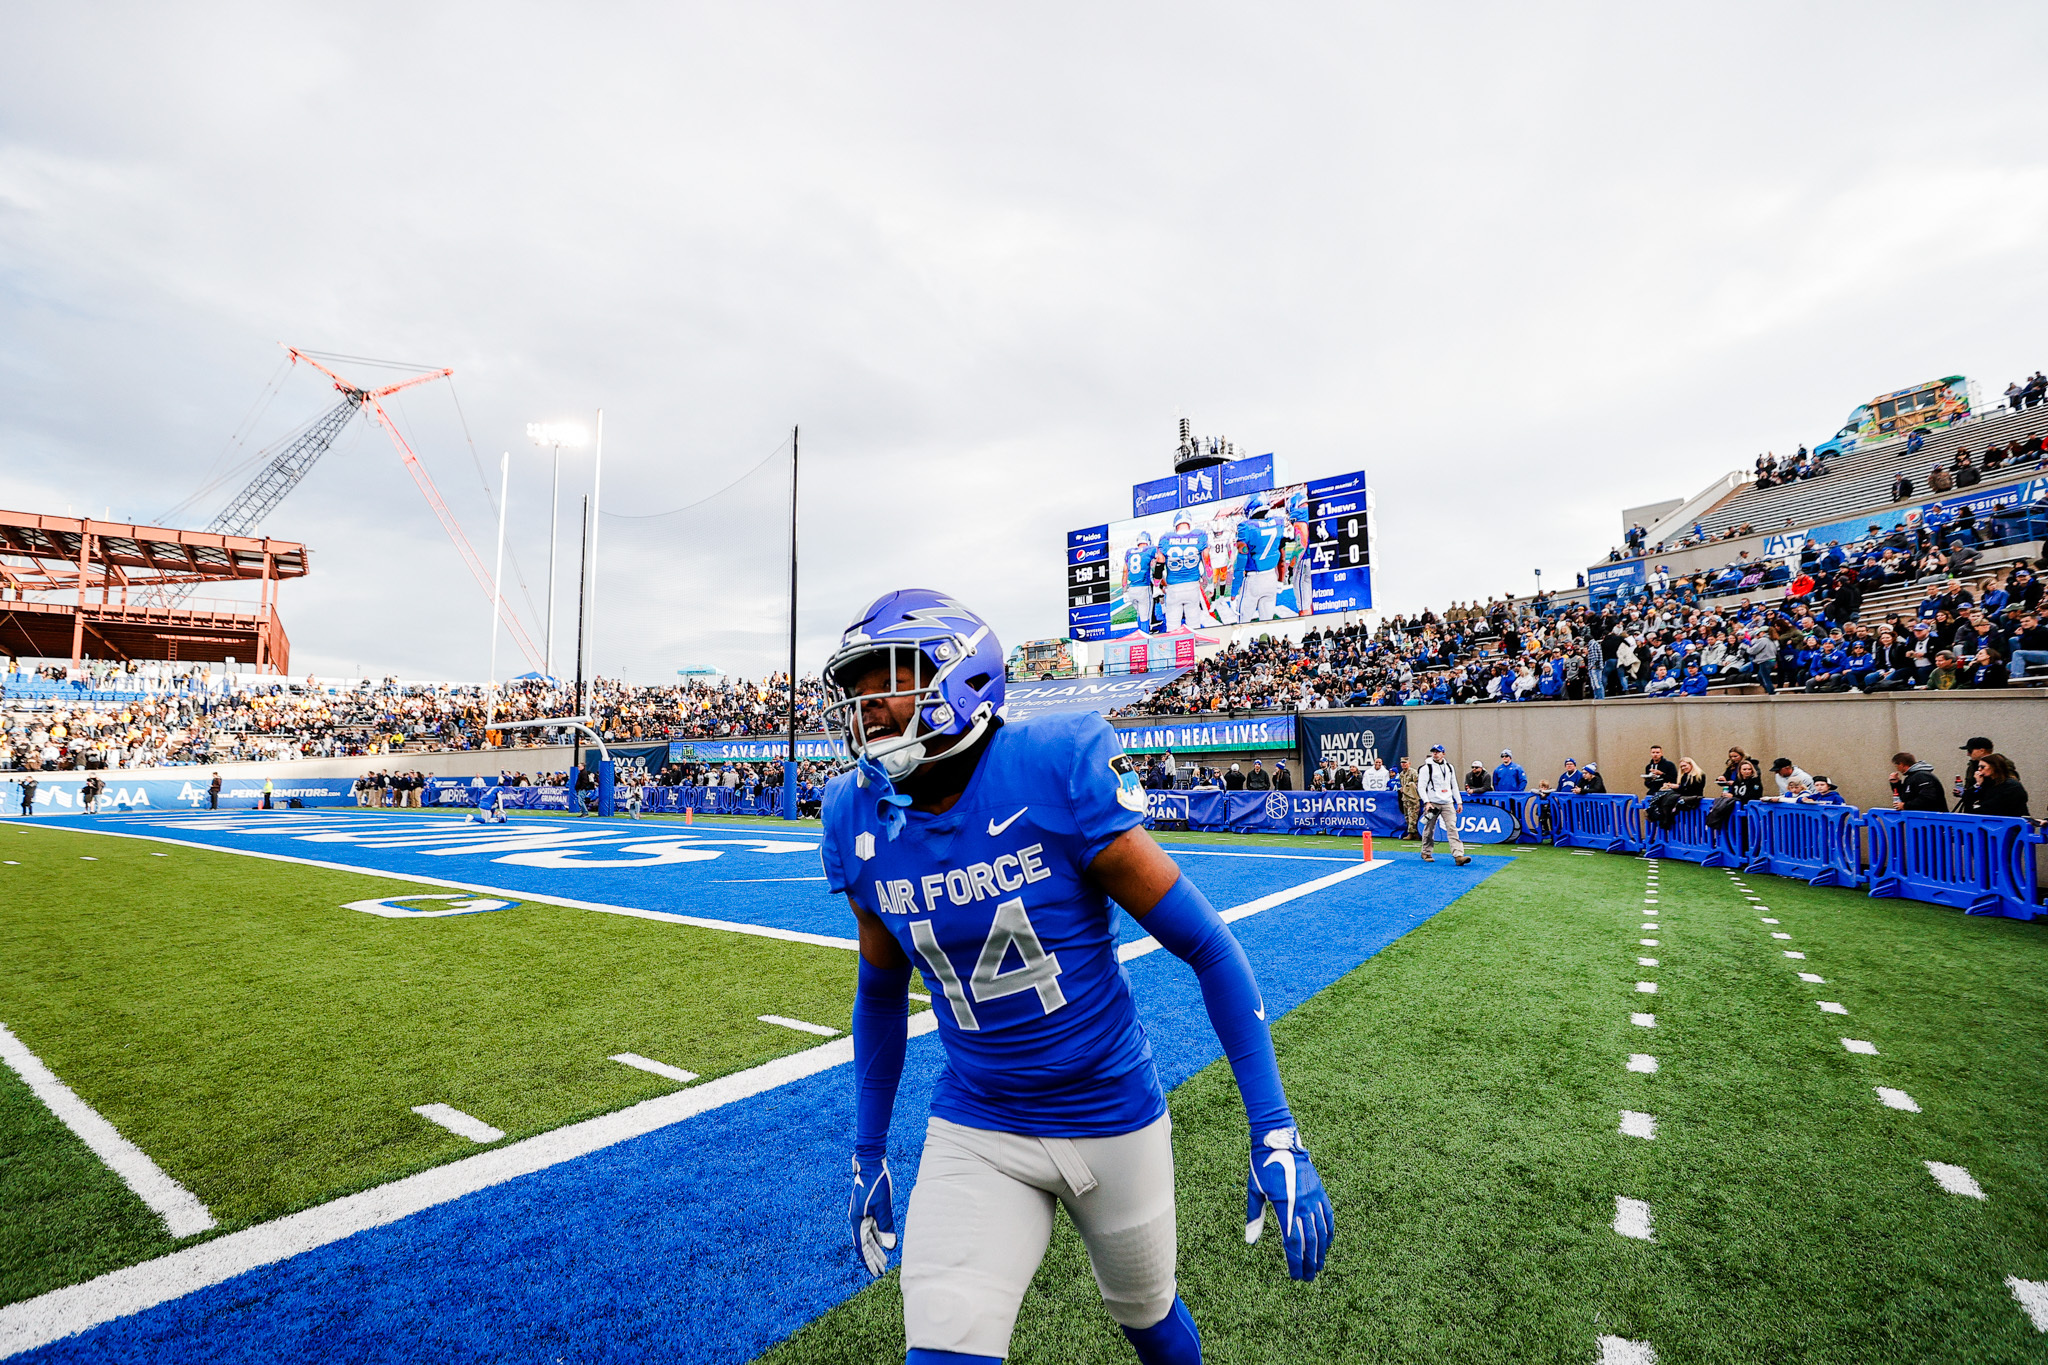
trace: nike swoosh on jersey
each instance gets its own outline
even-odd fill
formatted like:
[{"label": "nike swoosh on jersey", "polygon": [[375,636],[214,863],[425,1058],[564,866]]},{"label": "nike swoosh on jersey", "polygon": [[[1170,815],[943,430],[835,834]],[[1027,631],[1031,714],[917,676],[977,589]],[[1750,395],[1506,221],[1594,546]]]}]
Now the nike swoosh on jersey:
[{"label": "nike swoosh on jersey", "polygon": [[1262,1021],[1266,1020],[1262,1001],[1259,1006],[1255,1011],[1255,1017]]},{"label": "nike swoosh on jersey", "polygon": [[1019,810],[1010,817],[999,824],[991,817],[988,826],[988,833],[991,837],[999,835],[1006,830],[1028,811],[1028,806]]}]

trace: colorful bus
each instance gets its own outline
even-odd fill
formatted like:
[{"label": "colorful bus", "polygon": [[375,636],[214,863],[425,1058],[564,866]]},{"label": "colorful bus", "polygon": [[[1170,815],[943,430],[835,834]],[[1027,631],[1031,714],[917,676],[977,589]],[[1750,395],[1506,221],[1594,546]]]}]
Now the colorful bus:
[{"label": "colorful bus", "polygon": [[1824,456],[1841,455],[1892,437],[1906,435],[1916,429],[1932,429],[1947,426],[1971,416],[1974,385],[1963,376],[1957,375],[1929,381],[1878,396],[1855,409],[1837,434],[1816,446],[1813,453]]}]

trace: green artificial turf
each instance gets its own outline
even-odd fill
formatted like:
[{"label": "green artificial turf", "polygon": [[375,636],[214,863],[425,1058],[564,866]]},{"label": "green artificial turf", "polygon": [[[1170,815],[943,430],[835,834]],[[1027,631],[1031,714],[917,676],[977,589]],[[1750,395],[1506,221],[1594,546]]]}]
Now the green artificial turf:
[{"label": "green artificial turf", "polygon": [[[1244,1120],[1227,1067],[1212,1066],[1172,1094],[1180,1224],[1180,1282],[1213,1361],[1594,1361],[1602,1334],[1650,1342],[1660,1362],[2043,1361],[2048,1349],[2003,1285],[2006,1275],[2048,1279],[2048,1050],[2048,928],[1754,876],[1768,911],[1750,908],[1723,872],[1664,861],[1656,906],[1644,905],[1647,870],[1641,860],[1524,848],[1512,865],[1280,1022],[1274,1032],[1291,1098],[1337,1209],[1338,1237],[1324,1274],[1313,1286],[1289,1284],[1271,1231],[1258,1248],[1242,1244]],[[1135,1358],[1101,1308],[1078,1239],[1064,1219],[1023,1308],[1010,1357],[1019,1362],[1128,1361]],[[898,1360],[903,1345],[894,1272],[762,1357],[774,1365]],[[1967,1167],[1990,1196],[1983,1203],[1942,1192],[1921,1163],[1929,1158]],[[1650,1203],[1657,1241],[1633,1241],[1612,1231],[1616,1194]],[[1617,1132],[1623,1109],[1655,1115],[1654,1142]],[[1919,1115],[1883,1108],[1872,1087],[1902,1088],[1923,1107]],[[1654,1076],[1625,1069],[1633,1052],[1659,1058]],[[1874,1041],[1876,1058],[1845,1052],[1841,1036]],[[1821,1012],[1817,1000],[1846,1004],[1847,1017]],[[1656,1028],[1633,1026],[1633,1012],[1655,1013]]]},{"label": "green artificial turf", "polygon": [[[17,866],[0,866],[0,1019],[67,1084],[206,1204],[226,1232],[483,1150],[410,1112],[415,1104],[446,1103],[520,1138],[675,1090],[673,1081],[608,1060],[629,1051],[712,1078],[818,1044],[818,1038],[757,1021],[765,1013],[848,1028],[851,955],[837,949],[530,903],[494,912],[425,920],[386,919],[344,909],[345,902],[406,894],[403,882],[82,832],[0,826],[0,848]],[[7,1070],[0,1067],[0,1302],[11,1302],[166,1250],[171,1244],[159,1223]]]}]

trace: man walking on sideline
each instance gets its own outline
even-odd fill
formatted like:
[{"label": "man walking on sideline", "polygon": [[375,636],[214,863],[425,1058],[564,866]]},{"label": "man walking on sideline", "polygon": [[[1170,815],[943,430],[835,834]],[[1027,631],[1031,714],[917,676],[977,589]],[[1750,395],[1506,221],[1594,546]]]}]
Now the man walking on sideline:
[{"label": "man walking on sideline", "polygon": [[212,775],[208,790],[209,810],[217,810],[223,784],[219,773],[215,771]]},{"label": "man walking on sideline", "polygon": [[1417,790],[1422,809],[1420,826],[1423,862],[1432,862],[1435,828],[1440,821],[1445,829],[1452,849],[1455,865],[1462,866],[1472,861],[1466,853],[1458,831],[1458,815],[1462,805],[1456,775],[1445,758],[1443,746],[1433,746],[1417,777]]}]

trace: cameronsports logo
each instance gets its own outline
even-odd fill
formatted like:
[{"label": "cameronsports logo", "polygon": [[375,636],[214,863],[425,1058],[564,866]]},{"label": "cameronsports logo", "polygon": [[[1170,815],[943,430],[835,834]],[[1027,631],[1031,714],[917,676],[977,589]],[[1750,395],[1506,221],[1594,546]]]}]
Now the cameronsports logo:
[{"label": "cameronsports logo", "polygon": [[988,834],[992,837],[1000,835],[1025,814],[1029,806],[1020,809],[1007,819],[999,823],[991,818],[988,824]]}]

